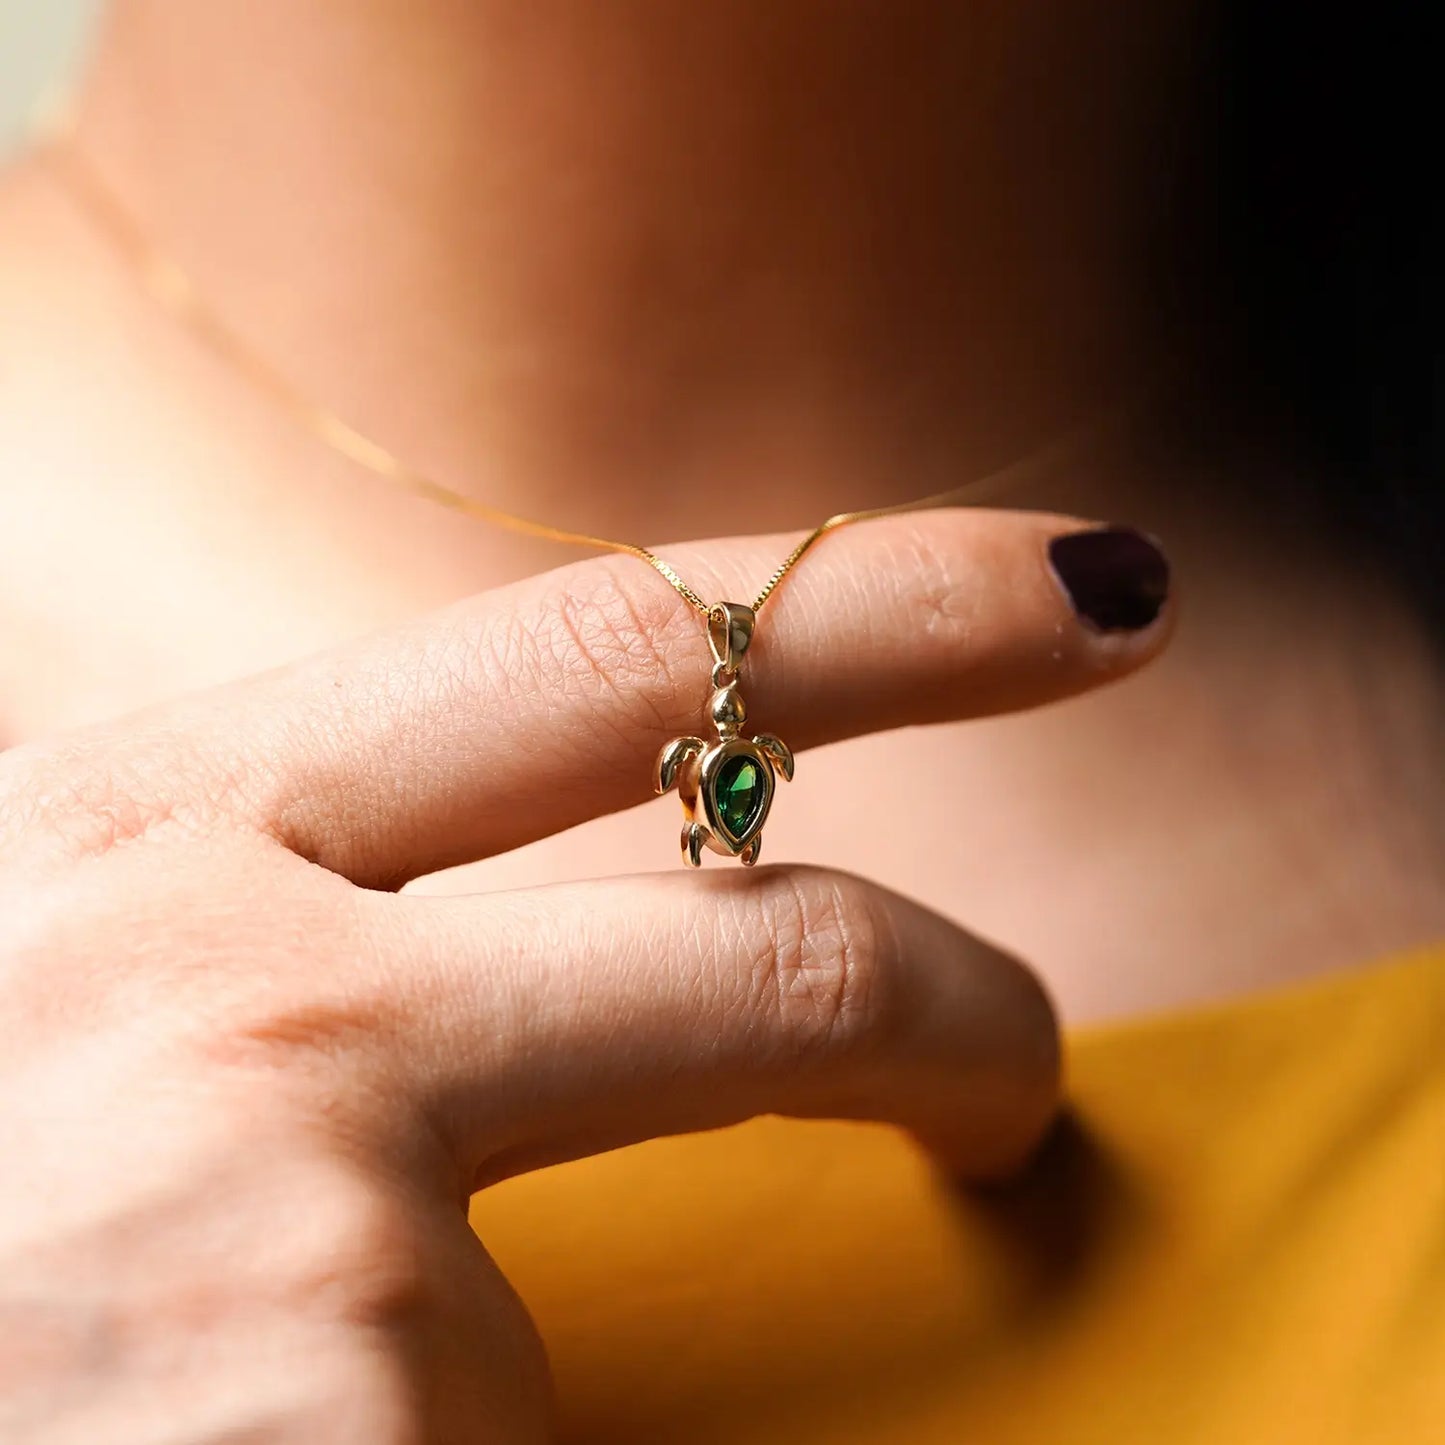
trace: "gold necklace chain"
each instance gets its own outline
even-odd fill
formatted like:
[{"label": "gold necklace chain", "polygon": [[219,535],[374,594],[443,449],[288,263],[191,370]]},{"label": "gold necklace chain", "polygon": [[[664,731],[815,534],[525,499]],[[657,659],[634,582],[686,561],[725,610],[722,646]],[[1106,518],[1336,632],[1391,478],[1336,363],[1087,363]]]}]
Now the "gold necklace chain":
[{"label": "gold necklace chain", "polygon": [[[326,407],[317,403],[255,347],[205,298],[186,270],[152,242],[141,222],[63,129],[50,135],[44,153],[53,161],[54,171],[132,269],[145,292],[167,314],[293,419],[320,444],[371,474],[415,496],[473,518],[521,534],[566,545],[633,556],[652,567],[704,619],[716,611],[665,560],[645,546],[552,526],[503,510],[450,487],[421,472]],[[959,488],[903,503],[835,514],[807,533],[769,577],[755,598],[752,610],[758,612],[805,555],[828,533],[858,522],[976,499],[985,488],[1008,484],[1078,446],[1079,433],[1071,433],[1054,444]]]}]

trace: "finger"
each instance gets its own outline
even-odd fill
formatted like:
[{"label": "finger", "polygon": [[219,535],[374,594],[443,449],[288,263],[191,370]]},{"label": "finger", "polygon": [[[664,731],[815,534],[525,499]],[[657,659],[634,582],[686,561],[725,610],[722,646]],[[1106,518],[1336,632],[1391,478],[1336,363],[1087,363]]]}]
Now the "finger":
[{"label": "finger", "polygon": [[807,868],[617,880],[488,897],[396,900],[406,933],[404,975],[390,997],[412,1022],[405,1073],[463,1161],[473,1188],[510,1174],[657,1135],[713,1128],[765,1112],[884,1121],[906,1127],[963,1175],[991,1175],[1015,1166],[1038,1140],[1057,1107],[1059,1056],[1054,1013],[1040,985],[1021,965],[916,904],[848,875]]},{"label": "finger", "polygon": [[[224,778],[236,804],[296,852],[367,886],[388,887],[427,872],[511,848],[650,795],[652,761],[663,742],[701,727],[711,689],[705,624],[655,573],[632,558],[612,556],[587,561],[474,599],[437,615],[208,698],[161,720],[167,740],[188,732]],[[1125,532],[1121,574],[1111,578],[1095,547],[1093,569],[1070,564],[1085,616],[1060,581],[1058,539],[1098,530],[1075,520],[1025,513],[949,510],[877,520],[827,537],[763,612],[741,679],[750,724],[780,736],[795,749],[867,732],[1039,705],[1123,676],[1153,657],[1165,644],[1173,613],[1163,597],[1168,565],[1141,538]],[[788,546],[776,536],[678,548],[669,558],[711,598],[747,598]],[[1099,606],[1111,587],[1136,603],[1133,610]]]}]

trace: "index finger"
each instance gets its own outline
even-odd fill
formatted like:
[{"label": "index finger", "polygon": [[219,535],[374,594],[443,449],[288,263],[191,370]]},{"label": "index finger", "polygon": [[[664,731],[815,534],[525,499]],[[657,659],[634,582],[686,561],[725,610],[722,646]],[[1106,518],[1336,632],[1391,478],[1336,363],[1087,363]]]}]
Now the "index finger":
[{"label": "index finger", "polygon": [[[447,610],[161,714],[167,736],[186,731],[218,762],[234,808],[297,853],[368,887],[394,887],[416,876],[508,849],[649,796],[651,762],[664,742],[699,726],[711,691],[706,623],[662,579],[630,557],[607,555],[473,598]],[[1135,534],[1042,514],[949,509],[875,520],[828,537],[763,612],[741,679],[750,721],[801,748],[873,731],[1040,705],[1131,673],[1163,648],[1172,621],[1163,556]],[[790,547],[789,537],[735,539],[669,549],[668,557],[705,597],[748,597]],[[1112,538],[1127,575],[1111,580],[1099,572]],[[1107,606],[1110,585],[1133,605]],[[1067,550],[1092,554],[1060,565]]]}]

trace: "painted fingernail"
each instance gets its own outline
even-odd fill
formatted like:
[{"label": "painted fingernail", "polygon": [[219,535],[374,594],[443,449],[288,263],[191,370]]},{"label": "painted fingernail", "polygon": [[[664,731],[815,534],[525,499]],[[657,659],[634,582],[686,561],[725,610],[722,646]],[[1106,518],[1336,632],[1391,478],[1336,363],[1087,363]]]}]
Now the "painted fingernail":
[{"label": "painted fingernail", "polygon": [[1105,632],[1142,630],[1157,619],[1168,596],[1170,577],[1169,561],[1157,545],[1139,532],[1125,527],[1104,527],[1054,537],[1049,544],[1049,560],[1076,613],[1095,628]]}]

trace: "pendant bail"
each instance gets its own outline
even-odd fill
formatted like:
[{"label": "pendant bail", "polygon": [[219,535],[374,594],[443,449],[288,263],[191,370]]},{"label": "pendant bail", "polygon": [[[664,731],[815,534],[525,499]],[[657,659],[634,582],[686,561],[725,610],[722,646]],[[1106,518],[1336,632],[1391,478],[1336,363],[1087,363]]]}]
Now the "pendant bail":
[{"label": "pendant bail", "polygon": [[736,675],[740,662],[752,639],[756,621],[754,609],[739,603],[720,602],[714,605],[708,612],[708,635],[710,648],[716,664],[714,674]]}]

